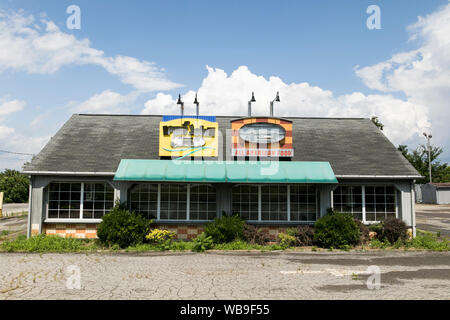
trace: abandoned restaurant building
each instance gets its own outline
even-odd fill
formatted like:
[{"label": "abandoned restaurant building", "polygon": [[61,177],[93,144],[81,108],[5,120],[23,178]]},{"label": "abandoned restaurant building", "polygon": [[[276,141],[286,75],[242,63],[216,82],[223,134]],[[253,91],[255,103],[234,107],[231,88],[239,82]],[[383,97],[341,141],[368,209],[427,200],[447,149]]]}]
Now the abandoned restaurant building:
[{"label": "abandoned restaurant building", "polygon": [[152,218],[157,227],[176,231],[178,239],[192,239],[202,232],[204,224],[223,214],[237,213],[249,223],[267,229],[272,239],[287,227],[313,223],[327,212],[328,208],[350,213],[365,223],[373,223],[391,217],[401,218],[415,235],[414,180],[421,177],[418,173],[369,118],[317,118],[295,117],[278,118],[273,116],[273,101],[279,101],[278,95],[270,104],[270,116],[252,116],[250,100],[247,117],[218,116],[200,116],[196,97],[197,113],[193,116],[184,115],[184,105],[180,98],[181,115],[98,115],[74,114],[23,171],[31,177],[29,201],[28,236],[38,234],[56,234],[67,237],[96,238],[96,227],[118,200],[131,210]]}]

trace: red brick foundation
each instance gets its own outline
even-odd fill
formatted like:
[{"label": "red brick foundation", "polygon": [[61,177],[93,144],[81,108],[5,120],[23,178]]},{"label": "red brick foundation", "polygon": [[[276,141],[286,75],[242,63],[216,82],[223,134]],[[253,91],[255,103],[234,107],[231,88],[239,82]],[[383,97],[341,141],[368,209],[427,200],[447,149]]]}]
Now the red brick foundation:
[{"label": "red brick foundation", "polygon": [[[56,224],[43,224],[42,229],[42,233],[48,235],[57,235],[63,237],[86,238],[97,238],[97,224],[61,223]],[[181,240],[191,240],[195,238],[204,231],[203,225],[193,225],[185,224],[175,225],[165,224],[158,225],[154,224],[153,228],[163,229],[175,232],[176,234],[176,239]],[[271,241],[276,241],[278,233],[285,232],[288,227],[284,226],[260,226],[261,229],[267,232],[268,236]],[[35,235],[39,231],[33,230],[32,234]]]}]

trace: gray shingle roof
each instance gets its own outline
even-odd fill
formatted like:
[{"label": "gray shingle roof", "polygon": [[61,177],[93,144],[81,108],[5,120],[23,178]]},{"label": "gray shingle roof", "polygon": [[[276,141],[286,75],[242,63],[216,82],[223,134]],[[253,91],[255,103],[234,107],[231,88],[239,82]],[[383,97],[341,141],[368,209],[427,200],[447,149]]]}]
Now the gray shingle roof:
[{"label": "gray shingle roof", "polygon": [[[158,159],[159,137],[159,124],[162,116],[104,115],[82,115],[74,114],[64,125],[25,169],[25,171],[91,172],[115,172],[121,159]],[[294,161],[329,161],[336,175],[419,175],[416,171],[395,147],[369,119],[329,118],[289,118],[285,118],[293,122]],[[231,128],[230,121],[238,118],[218,116],[219,128],[225,138],[225,130]],[[222,149],[225,155],[225,142]]]}]

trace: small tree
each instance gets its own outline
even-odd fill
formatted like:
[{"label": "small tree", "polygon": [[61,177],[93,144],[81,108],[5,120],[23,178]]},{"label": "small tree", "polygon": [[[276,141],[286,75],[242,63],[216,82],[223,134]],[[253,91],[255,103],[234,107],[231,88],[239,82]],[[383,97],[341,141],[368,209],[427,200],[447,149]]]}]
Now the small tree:
[{"label": "small tree", "polygon": [[[407,145],[399,145],[398,149],[405,157],[424,178],[416,181],[420,184],[429,182],[429,169],[428,150],[425,145],[419,145],[411,154],[408,150]],[[450,168],[447,163],[442,163],[436,159],[442,154],[443,150],[441,147],[431,146],[431,164],[432,178],[433,182],[450,182]]]},{"label": "small tree", "polygon": [[384,127],[384,125],[379,120],[377,116],[373,116],[372,115],[371,120],[375,125],[376,126],[382,131]]},{"label": "small tree", "polygon": [[4,192],[4,203],[25,203],[28,201],[29,189],[29,178],[25,175],[16,170],[7,169],[6,168],[4,172],[0,173],[0,191]]}]

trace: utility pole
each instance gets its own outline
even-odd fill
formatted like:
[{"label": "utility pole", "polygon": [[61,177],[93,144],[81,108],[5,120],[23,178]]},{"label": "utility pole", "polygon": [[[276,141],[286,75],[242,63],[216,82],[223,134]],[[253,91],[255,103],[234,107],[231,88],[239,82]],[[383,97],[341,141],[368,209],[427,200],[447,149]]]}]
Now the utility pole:
[{"label": "utility pole", "polygon": [[432,182],[431,165],[431,149],[430,140],[432,137],[432,135],[424,132],[423,134],[427,139],[428,156],[429,168],[429,178],[431,184]]}]

